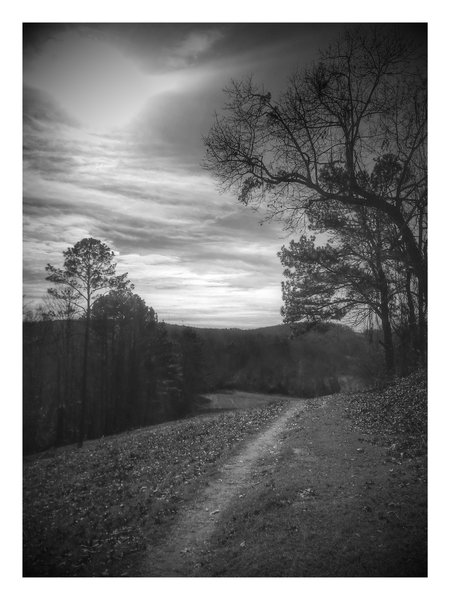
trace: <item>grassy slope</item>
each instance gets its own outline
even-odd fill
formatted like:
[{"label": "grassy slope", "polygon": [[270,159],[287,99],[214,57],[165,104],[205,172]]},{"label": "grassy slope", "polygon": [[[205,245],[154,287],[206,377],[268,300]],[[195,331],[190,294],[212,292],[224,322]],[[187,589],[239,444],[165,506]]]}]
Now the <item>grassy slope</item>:
[{"label": "grassy slope", "polygon": [[129,575],[145,550],[148,541],[155,541],[167,531],[167,527],[178,511],[195,493],[204,482],[215,474],[219,465],[240,448],[248,436],[259,431],[282,410],[283,404],[275,403],[259,410],[198,417],[147,428],[86,443],[80,451],[74,447],[62,448],[52,455],[45,453],[26,458],[24,465],[24,574],[32,576],[103,575]]},{"label": "grassy slope", "polygon": [[398,576],[414,577],[427,575],[427,540],[426,375],[419,372],[380,391],[347,395],[340,394],[328,397],[324,408],[319,401],[310,401],[309,410],[292,423],[283,436],[280,453],[266,455],[238,504],[225,515],[212,543],[215,549],[213,561],[206,555],[200,575],[225,576]]},{"label": "grassy slope", "polygon": [[[222,519],[212,541],[212,553],[205,556],[199,575],[232,576],[420,576],[426,575],[426,385],[423,374],[405,380],[381,393],[328,396],[326,411],[318,401],[312,401],[309,410],[285,431],[279,453],[273,452],[264,457],[245,491]],[[43,455],[26,461],[24,469],[24,558],[26,575],[131,575],[144,554],[146,544],[166,535],[175,515],[231,454],[237,453],[250,434],[259,431],[283,409],[281,404],[256,410],[189,419],[88,443],[81,451],[72,448],[62,449],[51,457]]]},{"label": "grassy slope", "polygon": [[[371,436],[353,430],[344,410],[349,398],[333,396],[324,410],[313,400],[307,413],[292,424],[282,439],[281,452],[267,455],[245,490],[241,491],[241,499],[225,514],[211,544],[214,551],[205,556],[199,575],[217,576],[314,577],[405,577],[426,576],[426,464],[423,456],[399,460],[386,453],[386,448],[373,443]],[[324,436],[324,426],[329,435]]]}]

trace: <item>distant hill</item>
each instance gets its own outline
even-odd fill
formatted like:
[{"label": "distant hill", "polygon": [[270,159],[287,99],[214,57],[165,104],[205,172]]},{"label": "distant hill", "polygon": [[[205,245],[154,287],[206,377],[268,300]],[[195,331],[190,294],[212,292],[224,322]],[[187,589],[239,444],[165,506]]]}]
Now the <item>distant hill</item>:
[{"label": "distant hill", "polygon": [[[185,330],[192,330],[201,335],[220,335],[224,337],[241,335],[246,336],[260,335],[273,337],[276,336],[284,338],[292,338],[292,332],[291,326],[287,324],[281,324],[256,328],[251,329],[231,328],[206,328],[168,323],[164,322],[169,332],[179,333]],[[329,330],[345,332],[350,335],[361,336],[360,332],[355,331],[349,326],[338,323],[328,323]]]},{"label": "distant hill", "polygon": [[262,335],[276,335],[286,337],[290,337],[292,332],[290,326],[286,324],[278,324],[280,325],[268,326],[259,328],[252,330],[254,333],[258,333]]},{"label": "distant hill", "polygon": [[373,366],[377,365],[379,350],[376,344],[369,345],[364,335],[342,324],[331,324],[320,330],[313,330],[293,336],[289,325],[283,324],[246,330],[235,328],[201,328],[165,323],[170,338],[182,347],[184,337],[194,335],[202,354],[204,391],[237,389],[246,391],[309,397],[333,393],[341,390],[360,389],[372,383]]},{"label": "distant hill", "polygon": [[290,337],[291,333],[290,325],[282,324],[252,329],[228,328],[199,327],[169,323],[164,322],[164,324],[170,333],[180,333],[184,330],[192,330],[201,335],[219,335],[223,337],[243,335],[244,336],[258,334],[272,336]]}]

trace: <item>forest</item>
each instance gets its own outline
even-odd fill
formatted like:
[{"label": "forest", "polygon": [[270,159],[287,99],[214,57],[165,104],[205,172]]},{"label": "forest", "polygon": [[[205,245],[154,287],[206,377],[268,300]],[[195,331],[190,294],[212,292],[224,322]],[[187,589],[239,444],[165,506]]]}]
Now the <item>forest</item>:
[{"label": "forest", "polygon": [[[238,389],[248,391],[309,397],[356,389],[376,384],[383,375],[383,354],[378,331],[356,332],[344,325],[328,323],[293,336],[289,324],[253,330],[227,329],[202,329],[159,322],[157,312],[133,291],[130,282],[121,287],[115,274],[109,277],[110,288],[97,284],[101,292],[96,297],[91,284],[89,318],[81,295],[86,287],[82,277],[75,277],[73,265],[67,270],[74,249],[68,249],[66,256],[66,272],[48,268],[48,279],[59,279],[59,285],[49,289],[48,297],[40,307],[25,314],[23,328],[23,441],[26,454],[65,444],[83,441],[194,414],[203,408],[202,394],[214,391]],[[102,242],[89,238],[81,241],[75,249],[78,253],[88,245],[97,250],[106,248]],[[112,254],[107,256],[108,269],[113,265]],[[89,256],[89,265],[98,260],[98,256]],[[85,265],[86,257],[79,263]]]}]

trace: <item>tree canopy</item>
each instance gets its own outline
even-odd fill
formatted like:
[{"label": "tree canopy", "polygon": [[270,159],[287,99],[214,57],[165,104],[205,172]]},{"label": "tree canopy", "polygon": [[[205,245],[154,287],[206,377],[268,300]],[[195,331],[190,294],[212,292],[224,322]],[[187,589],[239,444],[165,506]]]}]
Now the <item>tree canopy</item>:
[{"label": "tree canopy", "polygon": [[116,275],[116,265],[113,261],[114,253],[105,243],[93,238],[85,238],[63,252],[64,260],[63,268],[57,268],[49,263],[46,268],[48,275],[46,279],[51,282],[58,284],[58,287],[49,289],[49,294],[56,298],[61,299],[70,297],[71,304],[77,306],[85,315],[89,314],[93,305],[98,299],[112,290],[121,290],[130,289],[134,287],[127,279],[127,273],[120,275]]},{"label": "tree canopy", "polygon": [[204,166],[215,175],[223,188],[234,190],[244,204],[265,202],[271,216],[277,216],[296,231],[302,221],[307,225],[309,208],[318,204],[328,205],[335,202],[350,210],[362,207],[374,209],[384,214],[395,227],[405,249],[406,261],[420,281],[424,292],[426,283],[426,245],[424,239],[427,189],[426,150],[427,129],[425,60],[402,34],[401,28],[374,27],[370,33],[365,29],[348,32],[331,47],[323,51],[318,62],[292,76],[285,92],[277,99],[251,79],[232,83],[226,91],[228,102],[205,138],[206,154]]}]

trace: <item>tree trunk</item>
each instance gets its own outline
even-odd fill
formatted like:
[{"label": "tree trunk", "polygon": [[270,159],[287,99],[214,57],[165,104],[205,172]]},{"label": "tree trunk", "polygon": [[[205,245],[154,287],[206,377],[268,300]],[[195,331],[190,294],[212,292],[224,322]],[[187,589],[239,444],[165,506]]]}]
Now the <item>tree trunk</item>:
[{"label": "tree trunk", "polygon": [[425,311],[426,301],[426,293],[423,288],[421,281],[419,280],[418,288],[419,304],[418,310],[419,348],[420,363],[425,366],[427,358],[427,334],[426,315]]},{"label": "tree trunk", "polygon": [[408,325],[410,333],[412,337],[413,343],[413,349],[418,352],[419,349],[419,344],[417,331],[417,327],[416,316],[413,298],[411,290],[411,274],[408,270],[406,277],[406,294],[408,310]]},{"label": "tree trunk", "polygon": [[386,369],[388,377],[394,376],[395,370],[395,356],[392,333],[392,330],[389,317],[389,310],[382,306],[382,316],[383,342],[383,346],[385,354],[385,359]]},{"label": "tree trunk", "polygon": [[395,357],[391,323],[390,318],[389,295],[389,287],[383,267],[381,252],[382,246],[380,225],[377,221],[377,239],[378,243],[376,255],[376,273],[380,297],[380,311],[383,333],[383,344],[385,356],[386,371],[389,378],[393,376],[395,372]]},{"label": "tree trunk", "polygon": [[[421,364],[425,366],[427,358],[427,330],[426,321],[427,299],[427,279],[425,276],[423,279],[419,279],[418,284],[418,296],[419,300],[418,305],[419,305],[418,314],[419,325],[418,327],[419,331],[418,335],[419,339],[419,353]],[[419,246],[425,257],[426,255],[426,243],[423,238],[424,238],[423,230],[424,228],[423,220],[424,216],[424,209],[421,209],[419,217]]]},{"label": "tree trunk", "polygon": [[65,440],[65,410],[64,391],[64,387],[62,373],[61,361],[65,359],[65,357],[58,356],[57,359],[57,414],[56,435],[56,439],[55,443],[57,447],[63,444]]},{"label": "tree trunk", "polygon": [[395,370],[395,357],[392,330],[390,319],[388,287],[385,275],[381,268],[379,272],[380,300],[380,309],[383,334],[383,343],[385,358],[386,369],[388,377],[394,376]]},{"label": "tree trunk", "polygon": [[78,447],[81,448],[86,434],[86,423],[87,401],[87,380],[88,362],[89,348],[90,326],[90,310],[88,306],[86,316],[86,320],[84,340],[83,366],[82,373],[81,401],[80,410],[79,432],[78,439]]}]

